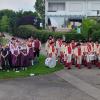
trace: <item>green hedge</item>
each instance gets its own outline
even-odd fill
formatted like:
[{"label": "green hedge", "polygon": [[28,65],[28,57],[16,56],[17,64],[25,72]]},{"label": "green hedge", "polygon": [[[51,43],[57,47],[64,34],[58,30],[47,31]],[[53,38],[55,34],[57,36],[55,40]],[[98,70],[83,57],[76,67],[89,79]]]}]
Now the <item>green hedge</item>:
[{"label": "green hedge", "polygon": [[96,31],[92,34],[92,37],[93,41],[99,41],[100,43],[100,30]]},{"label": "green hedge", "polygon": [[73,33],[75,32],[68,33],[62,32],[64,33],[60,32],[51,32],[44,30],[38,30],[32,26],[30,25],[21,25],[23,26],[19,26],[15,34],[17,36],[23,38],[28,38],[32,36],[34,37],[38,37],[42,42],[46,42],[50,34],[51,35],[55,37],[55,38],[62,37],[64,34],[65,36],[67,41],[69,41],[73,39],[78,40],[82,40],[86,38],[81,34]]}]

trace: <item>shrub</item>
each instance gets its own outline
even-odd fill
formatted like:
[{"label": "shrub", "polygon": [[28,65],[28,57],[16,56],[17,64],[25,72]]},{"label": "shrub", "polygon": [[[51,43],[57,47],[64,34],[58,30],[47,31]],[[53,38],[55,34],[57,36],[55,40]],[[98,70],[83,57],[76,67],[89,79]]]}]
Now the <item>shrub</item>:
[{"label": "shrub", "polygon": [[89,36],[87,35],[91,32],[91,28],[95,25],[97,24],[95,23],[97,23],[95,19],[89,18],[85,18],[84,20],[83,18],[82,25],[82,34],[85,36]]},{"label": "shrub", "polygon": [[73,33],[69,32],[71,33],[61,32],[50,32],[46,30],[38,30],[32,26],[30,25],[21,25],[23,26],[19,26],[15,35],[22,38],[28,38],[32,36],[34,37],[38,37],[43,43],[46,42],[50,34],[51,35],[55,37],[55,38],[62,37],[64,35],[65,36],[67,41],[69,41],[73,39],[78,40],[82,40],[86,38],[81,34],[79,34],[72,32]]},{"label": "shrub", "polygon": [[92,37],[93,41],[99,41],[100,43],[100,30],[96,31],[92,34]]}]

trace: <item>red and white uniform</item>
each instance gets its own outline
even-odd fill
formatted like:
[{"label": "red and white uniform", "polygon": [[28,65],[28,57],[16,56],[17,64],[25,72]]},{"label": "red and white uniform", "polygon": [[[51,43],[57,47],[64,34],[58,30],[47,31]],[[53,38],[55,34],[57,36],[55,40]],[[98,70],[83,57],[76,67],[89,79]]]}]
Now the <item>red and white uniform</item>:
[{"label": "red and white uniform", "polygon": [[50,45],[49,40],[48,40],[45,45],[45,50],[48,56],[48,53]]},{"label": "red and white uniform", "polygon": [[65,49],[66,45],[64,44],[62,44],[61,47],[60,53],[60,57],[61,61],[64,61]]},{"label": "red and white uniform", "polygon": [[49,57],[57,58],[56,57],[56,52],[57,54],[56,47],[55,46],[51,45],[50,46],[48,52]]},{"label": "red and white uniform", "polygon": [[94,46],[90,43],[88,43],[85,48],[86,55],[86,59],[87,63],[91,63],[91,60],[92,62],[95,58],[94,51]]},{"label": "red and white uniform", "polygon": [[100,44],[95,45],[97,44],[95,44],[94,48],[94,52],[98,55],[100,55]]},{"label": "red and white uniform", "polygon": [[57,52],[57,56],[60,56],[60,53],[62,44],[62,40],[57,40],[56,43]]},{"label": "red and white uniform", "polygon": [[76,42],[71,42],[70,44],[72,49],[74,49],[76,46]]},{"label": "red and white uniform", "polygon": [[94,46],[94,52],[95,52],[99,62],[100,60],[100,44],[98,44]]},{"label": "red and white uniform", "polygon": [[82,59],[83,53],[82,48],[83,47],[79,46],[74,49],[74,53],[76,60],[77,67],[80,68],[80,67],[82,63]]},{"label": "red and white uniform", "polygon": [[65,62],[66,60],[65,66],[69,68],[67,69],[70,69],[72,64],[72,49],[70,45],[71,44],[67,45],[66,44],[65,51]]},{"label": "red and white uniform", "polygon": [[72,57],[72,49],[70,45],[67,45],[65,48],[65,53],[66,59],[65,59],[67,63],[71,63]]}]

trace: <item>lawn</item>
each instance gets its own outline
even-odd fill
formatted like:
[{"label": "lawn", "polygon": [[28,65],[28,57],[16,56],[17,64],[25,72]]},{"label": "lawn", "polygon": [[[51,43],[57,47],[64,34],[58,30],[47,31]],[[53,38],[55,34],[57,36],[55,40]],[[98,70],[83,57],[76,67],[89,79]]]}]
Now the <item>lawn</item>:
[{"label": "lawn", "polygon": [[42,75],[49,74],[55,72],[55,71],[59,71],[59,70],[63,69],[63,65],[59,64],[58,63],[56,67],[51,69],[45,66],[44,61],[45,63],[45,57],[41,55],[39,59],[40,63],[39,61],[39,64],[29,67],[26,71],[23,71],[23,70],[18,73],[17,73],[13,71],[8,72],[4,72],[0,71],[0,79],[7,79],[14,78],[27,77],[31,75],[29,74]]}]

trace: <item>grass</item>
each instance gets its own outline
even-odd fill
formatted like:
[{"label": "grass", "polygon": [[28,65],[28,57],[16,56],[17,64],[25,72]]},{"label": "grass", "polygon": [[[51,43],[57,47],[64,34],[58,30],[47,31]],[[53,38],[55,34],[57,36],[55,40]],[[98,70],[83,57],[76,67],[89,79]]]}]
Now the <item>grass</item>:
[{"label": "grass", "polygon": [[59,64],[58,63],[56,67],[51,69],[45,66],[44,61],[45,63],[45,57],[41,55],[39,59],[40,63],[39,61],[39,64],[29,67],[28,70],[24,71],[19,71],[21,72],[17,73],[13,71],[8,72],[4,72],[0,71],[0,79],[7,79],[14,78],[27,77],[31,75],[29,74],[42,75],[49,74],[55,72],[55,71],[59,71],[59,70],[63,69],[63,65]]}]

